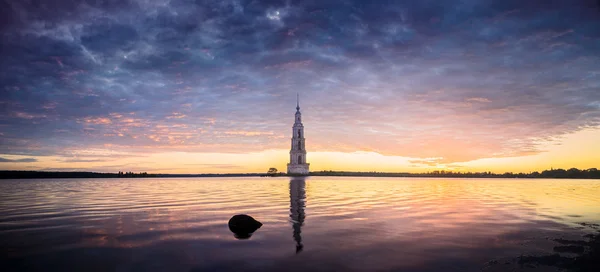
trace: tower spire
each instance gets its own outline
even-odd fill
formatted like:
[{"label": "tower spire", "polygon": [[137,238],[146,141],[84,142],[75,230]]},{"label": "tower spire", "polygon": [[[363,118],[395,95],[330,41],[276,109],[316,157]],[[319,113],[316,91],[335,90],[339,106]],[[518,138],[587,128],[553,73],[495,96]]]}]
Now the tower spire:
[{"label": "tower spire", "polygon": [[299,93],[297,93],[297,104],[294,124],[292,128],[293,130],[291,141],[290,158],[290,162],[287,166],[288,174],[301,175],[309,175],[309,163],[306,162],[306,154],[304,132],[304,127],[302,123],[299,102]]}]

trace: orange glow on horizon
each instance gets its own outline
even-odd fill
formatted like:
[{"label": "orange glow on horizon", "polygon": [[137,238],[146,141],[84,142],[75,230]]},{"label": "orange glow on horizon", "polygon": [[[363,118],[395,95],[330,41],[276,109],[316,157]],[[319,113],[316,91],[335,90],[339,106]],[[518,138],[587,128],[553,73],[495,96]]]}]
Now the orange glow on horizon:
[{"label": "orange glow on horizon", "polygon": [[[510,172],[527,172],[538,171],[554,168],[569,168],[573,167],[581,169],[598,168],[600,160],[600,145],[596,142],[600,137],[600,129],[588,129],[566,135],[558,142],[544,142],[539,144],[540,153],[531,155],[512,157],[492,157],[463,162],[446,162],[440,157],[414,158],[398,156],[387,156],[371,151],[342,152],[310,150],[310,141],[307,141],[308,152],[307,156],[311,171],[321,171],[325,170],[348,171],[407,172],[415,173],[442,170],[469,172],[489,171],[497,173]],[[127,171],[157,173],[261,173],[273,166],[284,172],[289,159],[288,150],[278,149],[247,153],[202,153],[186,152],[130,153],[113,149],[90,149],[81,151],[88,159],[75,160],[57,156],[43,156],[35,157],[36,162],[5,162],[0,165],[6,170],[82,171],[112,172]],[[31,156],[2,156],[7,159],[16,160],[31,158]]]}]

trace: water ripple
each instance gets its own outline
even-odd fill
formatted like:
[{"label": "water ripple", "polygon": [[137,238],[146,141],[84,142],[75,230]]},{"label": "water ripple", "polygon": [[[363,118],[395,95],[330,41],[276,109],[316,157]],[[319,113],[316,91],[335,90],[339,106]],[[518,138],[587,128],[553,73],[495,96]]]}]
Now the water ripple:
[{"label": "water ripple", "polygon": [[[575,227],[581,222],[600,223],[600,180],[439,179],[311,177],[305,180],[292,180],[285,178],[84,179],[54,180],[0,180],[0,245],[9,261],[9,270],[69,270],[75,266],[69,260],[79,258],[93,263],[104,262],[117,270],[134,270],[149,263],[167,264],[175,260],[182,271],[229,266],[223,264],[243,263],[259,270],[279,271],[285,265],[309,266],[314,262],[345,270],[392,270],[405,267],[418,271],[419,263],[423,270],[476,271],[486,258],[526,251],[534,239],[554,231]],[[247,241],[236,241],[226,226],[229,217],[239,213],[251,214],[265,225]],[[436,269],[423,266],[433,260],[445,260],[451,258],[454,263],[442,262]],[[410,260],[397,261],[398,256],[410,256]],[[85,262],[79,260],[76,268],[86,267]],[[30,262],[40,262],[40,266],[26,266]],[[296,254],[305,261],[300,262],[292,258]]]}]

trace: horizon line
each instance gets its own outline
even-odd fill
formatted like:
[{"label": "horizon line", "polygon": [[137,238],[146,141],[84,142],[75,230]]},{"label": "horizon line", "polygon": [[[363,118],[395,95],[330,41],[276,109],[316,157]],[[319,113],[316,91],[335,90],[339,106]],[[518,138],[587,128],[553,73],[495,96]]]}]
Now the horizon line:
[{"label": "horizon line", "polygon": [[[561,170],[566,171],[573,169],[580,171],[587,171],[591,170],[598,171],[596,167],[580,169],[575,167],[569,168],[552,168],[539,171],[517,172],[507,171],[503,172],[485,171],[464,171],[442,170],[435,170],[424,172],[398,172],[376,171],[361,171],[339,170],[327,170],[311,171],[308,173],[324,173],[328,172],[341,173],[348,173],[367,174],[371,173],[378,174],[406,174],[411,175],[434,174],[492,174],[496,175],[509,174],[526,174],[541,173],[545,171],[557,171]],[[69,171],[57,171],[35,170],[0,170],[0,173],[5,172],[18,172],[23,173],[27,172],[36,173],[83,173],[106,174],[110,174],[119,175],[120,172],[125,176],[127,172],[136,175],[144,174],[151,175],[255,175],[263,175],[267,173],[267,171],[263,172],[250,172],[228,173],[155,173],[144,171],[136,172],[130,171],[102,172],[85,170]],[[277,174],[287,174],[283,171],[278,171]]]}]

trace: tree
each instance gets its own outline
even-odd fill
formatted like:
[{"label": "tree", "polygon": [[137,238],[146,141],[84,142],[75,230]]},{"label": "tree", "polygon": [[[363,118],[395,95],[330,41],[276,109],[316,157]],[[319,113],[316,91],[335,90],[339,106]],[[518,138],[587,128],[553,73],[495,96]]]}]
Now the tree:
[{"label": "tree", "polygon": [[278,170],[277,169],[272,167],[271,169],[270,167],[267,173],[267,175],[271,176],[275,176],[278,172]]}]

